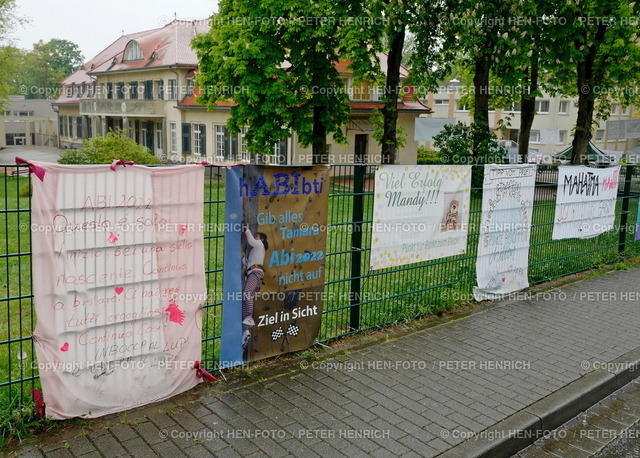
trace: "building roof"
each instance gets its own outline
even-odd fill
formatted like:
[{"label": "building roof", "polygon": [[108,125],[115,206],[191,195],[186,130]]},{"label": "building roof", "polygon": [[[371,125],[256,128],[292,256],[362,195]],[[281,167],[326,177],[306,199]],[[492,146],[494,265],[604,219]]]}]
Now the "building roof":
[{"label": "building roof", "polygon": [[[193,77],[198,66],[197,56],[190,43],[196,35],[208,32],[210,28],[208,21],[187,21],[175,20],[163,27],[121,36],[105,49],[61,82],[63,87],[93,84],[97,75],[133,71],[138,71],[166,67],[181,67],[192,70],[187,73],[187,78]],[[407,86],[402,102],[398,104],[399,111],[429,113],[431,109],[418,101],[412,101],[413,87]],[[68,98],[66,90],[62,90],[54,105],[78,105],[80,101],[75,90]],[[124,60],[127,47],[133,41],[138,44],[142,55],[142,59],[132,60]],[[187,96],[177,104],[179,108],[192,109],[205,108],[196,102],[197,89],[194,95]],[[368,111],[382,107],[381,103],[358,103],[350,103],[353,110]],[[352,60],[341,60],[335,66],[342,75],[348,76],[352,73],[348,68]],[[387,60],[387,53],[377,53],[382,68],[386,70]],[[226,108],[234,106],[233,101],[216,103],[217,107]],[[405,78],[409,75],[406,67],[401,67],[401,78]],[[83,95],[86,97],[87,89]],[[283,66],[288,66],[286,61]]]},{"label": "building roof", "polygon": [[[101,74],[175,66],[182,67],[197,67],[198,60],[194,50],[190,46],[191,40],[198,34],[208,32],[209,26],[203,21],[182,21],[176,20],[163,27],[121,36],[110,45],[61,82],[63,86],[87,84],[91,84],[93,80],[91,76]],[[132,40],[137,42],[142,50],[143,58],[139,60],[123,61],[125,50],[127,46]],[[75,93],[70,99],[63,90],[54,104],[78,104],[79,100]]]}]

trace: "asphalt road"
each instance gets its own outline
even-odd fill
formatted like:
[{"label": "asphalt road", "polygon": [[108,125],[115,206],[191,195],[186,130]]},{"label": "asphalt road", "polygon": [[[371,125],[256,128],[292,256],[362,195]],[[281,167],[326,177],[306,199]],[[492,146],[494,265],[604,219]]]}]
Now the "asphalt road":
[{"label": "asphalt road", "polygon": [[640,422],[637,422],[627,430],[621,433],[620,436],[615,439],[607,445],[599,452],[594,455],[594,457],[601,458],[617,457],[628,458],[626,457],[633,458],[640,457]]},{"label": "asphalt road", "polygon": [[18,156],[24,159],[45,162],[56,162],[60,156],[65,150],[61,150],[56,148],[44,147],[26,147],[21,146],[17,147],[7,147],[1,150],[0,151],[0,165],[11,165],[15,164],[15,157]]}]

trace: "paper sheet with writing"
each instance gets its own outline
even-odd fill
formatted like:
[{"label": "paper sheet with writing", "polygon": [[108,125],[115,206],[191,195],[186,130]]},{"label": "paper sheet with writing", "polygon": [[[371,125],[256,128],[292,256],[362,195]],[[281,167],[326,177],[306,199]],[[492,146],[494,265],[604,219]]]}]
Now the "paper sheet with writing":
[{"label": "paper sheet with writing", "polygon": [[481,222],[476,263],[477,281],[478,286],[474,288],[474,296],[476,300],[492,300],[509,293],[529,287],[528,278],[529,244],[535,188],[536,165],[485,165],[484,176]]},{"label": "paper sheet with writing", "polygon": [[188,389],[198,383],[193,364],[200,359],[201,339],[201,307],[206,298],[202,233],[204,174],[200,166],[183,166],[168,168],[120,167],[114,172],[107,166],[67,166],[38,163],[46,172],[44,180],[33,179],[33,222],[34,290],[37,324],[34,335],[47,414],[50,418],[96,417],[163,399]]},{"label": "paper sheet with writing", "polygon": [[589,238],[613,229],[620,167],[594,168],[583,166],[560,166],[558,173],[558,185],[552,239],[581,238]]},{"label": "paper sheet with writing", "polygon": [[471,177],[471,166],[439,165],[420,165],[414,166],[392,165],[383,165],[376,171],[370,268],[379,269],[424,261],[461,254],[466,250],[468,227]]}]

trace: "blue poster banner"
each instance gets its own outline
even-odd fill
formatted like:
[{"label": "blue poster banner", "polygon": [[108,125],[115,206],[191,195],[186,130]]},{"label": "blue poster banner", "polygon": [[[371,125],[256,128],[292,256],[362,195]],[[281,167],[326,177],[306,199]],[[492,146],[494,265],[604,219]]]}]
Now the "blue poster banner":
[{"label": "blue poster banner", "polygon": [[227,367],[307,348],[314,343],[320,327],[324,282],[329,173],[328,166],[300,167],[266,166],[249,165],[230,169],[227,173],[226,189],[222,332],[220,364]]}]

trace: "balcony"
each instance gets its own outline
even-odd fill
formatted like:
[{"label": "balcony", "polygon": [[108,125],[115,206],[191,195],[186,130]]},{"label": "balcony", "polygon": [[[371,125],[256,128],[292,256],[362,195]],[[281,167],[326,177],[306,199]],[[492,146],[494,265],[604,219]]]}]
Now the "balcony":
[{"label": "balcony", "polygon": [[125,116],[148,117],[161,117],[165,115],[165,105],[168,101],[158,100],[138,100],[116,99],[88,99],[80,101],[80,114],[90,116]]}]

